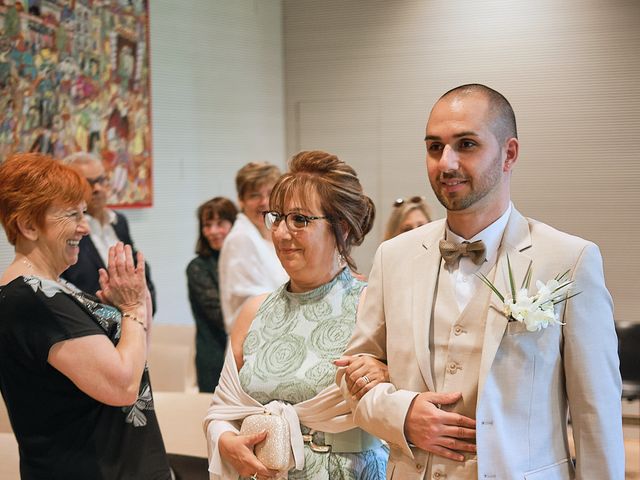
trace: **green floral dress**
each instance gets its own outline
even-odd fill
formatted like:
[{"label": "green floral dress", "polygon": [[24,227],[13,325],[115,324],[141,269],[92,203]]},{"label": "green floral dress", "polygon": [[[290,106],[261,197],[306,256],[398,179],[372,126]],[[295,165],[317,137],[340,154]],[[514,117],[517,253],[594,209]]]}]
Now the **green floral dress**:
[{"label": "green floral dress", "polygon": [[[246,392],[263,405],[273,400],[279,400],[295,404],[311,398],[335,381],[336,369],[332,362],[342,355],[355,327],[356,311],[360,295],[366,283],[354,278],[348,269],[345,269],[330,282],[312,291],[298,294],[287,291],[287,283],[268,296],[258,311],[243,345],[244,364],[239,373],[241,385]],[[292,480],[340,480],[345,479],[384,480],[388,453],[385,445],[359,453],[326,453],[314,452],[305,443],[305,467],[304,471],[290,470],[288,478]],[[315,432],[313,441],[320,445],[324,444],[323,432]],[[302,425],[303,434],[307,434],[309,429]]]}]

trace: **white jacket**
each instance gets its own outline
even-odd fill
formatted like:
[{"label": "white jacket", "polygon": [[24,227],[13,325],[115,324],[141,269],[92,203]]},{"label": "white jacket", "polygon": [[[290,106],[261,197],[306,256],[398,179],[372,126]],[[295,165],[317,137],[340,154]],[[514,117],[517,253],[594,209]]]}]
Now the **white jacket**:
[{"label": "white jacket", "polygon": [[244,302],[249,298],[271,292],[287,281],[288,277],[276,255],[273,244],[262,237],[259,231],[246,215],[239,213],[233,226],[222,247],[218,263],[220,298],[226,331],[230,333],[234,322]]}]

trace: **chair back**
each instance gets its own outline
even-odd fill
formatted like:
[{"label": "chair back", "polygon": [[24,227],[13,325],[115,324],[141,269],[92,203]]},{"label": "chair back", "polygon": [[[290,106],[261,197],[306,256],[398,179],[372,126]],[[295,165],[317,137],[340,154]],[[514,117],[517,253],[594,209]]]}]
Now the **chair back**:
[{"label": "chair back", "polygon": [[172,324],[154,323],[152,328],[151,339],[152,343],[174,344],[178,344],[190,346],[195,345],[195,324]]},{"label": "chair back", "polygon": [[204,418],[210,405],[213,394],[207,393],[160,392],[154,391],[154,406],[167,453],[207,458],[207,444],[203,428]]},{"label": "chair back", "polygon": [[633,400],[640,397],[640,323],[622,322],[616,323],[616,332],[618,336],[618,350],[620,362],[620,371],[623,383],[623,397],[629,400]]},{"label": "chair back", "polygon": [[0,480],[20,480],[19,463],[19,451],[17,442],[13,433],[5,433],[0,433]]},{"label": "chair back", "polygon": [[154,324],[147,358],[151,381],[154,391],[198,392],[195,365],[195,325]]},{"label": "chair back", "polygon": [[640,323],[620,322],[616,324],[616,330],[618,337],[619,346],[618,350],[620,359],[620,369],[622,378],[626,380],[640,381]]},{"label": "chair back", "polygon": [[13,431],[10,422],[7,409],[2,395],[0,395],[0,433],[12,433]]},{"label": "chair back", "polygon": [[184,345],[177,345],[152,343],[149,348],[147,360],[152,387],[155,393],[157,391],[174,392],[197,391],[195,384],[195,369],[192,349]]}]

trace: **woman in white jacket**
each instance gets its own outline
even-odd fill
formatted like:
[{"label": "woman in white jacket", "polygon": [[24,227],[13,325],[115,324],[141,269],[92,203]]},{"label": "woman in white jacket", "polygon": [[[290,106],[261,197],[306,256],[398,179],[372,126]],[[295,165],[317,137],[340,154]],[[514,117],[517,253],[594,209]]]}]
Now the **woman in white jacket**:
[{"label": "woman in white jacket", "polygon": [[263,214],[269,208],[269,197],[274,185],[282,173],[277,167],[266,162],[260,163],[251,162],[241,168],[237,173],[235,181],[241,213],[237,215],[236,220],[221,249],[218,268],[221,307],[227,332],[231,332],[235,320],[242,306],[246,300],[257,295],[271,292],[287,280],[287,276],[276,256],[271,233],[264,225]]}]

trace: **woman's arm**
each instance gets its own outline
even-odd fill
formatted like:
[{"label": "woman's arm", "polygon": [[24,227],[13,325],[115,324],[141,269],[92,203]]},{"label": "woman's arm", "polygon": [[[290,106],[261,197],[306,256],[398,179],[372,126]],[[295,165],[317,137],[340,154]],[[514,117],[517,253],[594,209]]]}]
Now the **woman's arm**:
[{"label": "woman's arm", "polygon": [[143,254],[138,253],[137,268],[134,264],[131,247],[119,243],[109,249],[109,273],[100,270],[101,291],[97,293],[103,303],[109,303],[120,309],[123,315],[120,341],[116,347],[105,335],[94,335],[66,340],[54,344],[49,352],[48,362],[68,378],[83,392],[102,403],[115,406],[131,405],[136,401],[146,358],[147,336],[150,315],[147,306],[149,301],[145,278]]},{"label": "woman's arm", "polygon": [[244,362],[243,353],[243,344],[249,330],[259,308],[268,294],[264,294],[249,299],[244,303],[237,317],[230,337],[233,354],[239,372],[242,367]]}]

